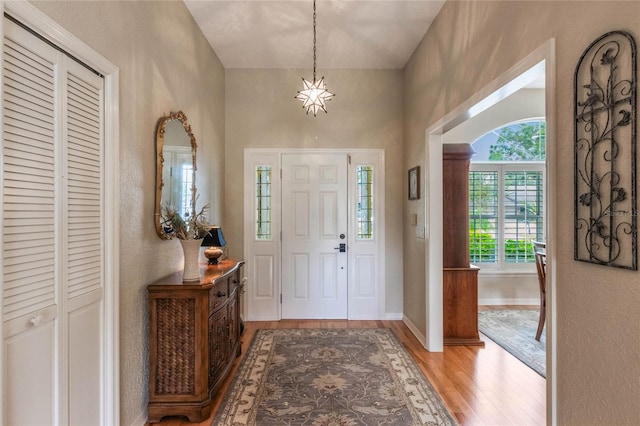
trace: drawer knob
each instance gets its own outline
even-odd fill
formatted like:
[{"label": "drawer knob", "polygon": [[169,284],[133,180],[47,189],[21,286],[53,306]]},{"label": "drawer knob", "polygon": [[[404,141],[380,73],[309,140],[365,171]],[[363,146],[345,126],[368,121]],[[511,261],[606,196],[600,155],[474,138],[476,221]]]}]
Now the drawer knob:
[{"label": "drawer knob", "polygon": [[217,297],[222,298],[220,297],[225,297],[226,295],[227,294],[219,290],[217,294]]}]

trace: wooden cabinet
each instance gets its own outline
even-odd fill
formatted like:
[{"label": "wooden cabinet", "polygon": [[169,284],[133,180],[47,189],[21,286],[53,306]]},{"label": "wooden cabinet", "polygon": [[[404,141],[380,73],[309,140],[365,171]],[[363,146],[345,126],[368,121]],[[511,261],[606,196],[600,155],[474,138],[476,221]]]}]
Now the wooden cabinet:
[{"label": "wooden cabinet", "polygon": [[443,275],[443,293],[444,297],[443,316],[443,336],[445,345],[464,345],[483,346],[484,342],[479,338],[478,325],[478,267],[472,265],[467,268],[444,268]]},{"label": "wooden cabinet", "polygon": [[444,144],[443,149],[443,275],[443,329],[444,345],[474,345],[483,346],[484,342],[480,340],[477,326],[478,322],[478,268],[470,264],[469,241],[469,170],[470,160],[474,152],[469,144]]},{"label": "wooden cabinet", "polygon": [[170,275],[148,286],[150,317],[150,360],[148,416],[151,423],[159,422],[163,416],[186,416],[190,422],[200,422],[208,418],[211,412],[212,398],[219,389],[230,370],[236,356],[240,355],[240,324],[239,301],[243,261],[224,260],[217,265],[201,265],[201,283],[182,283],[182,272]]}]

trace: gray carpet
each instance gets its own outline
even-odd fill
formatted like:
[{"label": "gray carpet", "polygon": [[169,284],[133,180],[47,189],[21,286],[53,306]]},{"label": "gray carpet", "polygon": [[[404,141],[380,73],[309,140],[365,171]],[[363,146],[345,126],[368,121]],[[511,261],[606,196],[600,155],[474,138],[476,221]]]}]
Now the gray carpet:
[{"label": "gray carpet", "polygon": [[258,330],[214,421],[215,426],[255,425],[322,426],[336,425],[345,426],[401,425],[455,425],[454,421],[435,391],[411,357],[389,329],[263,329]]},{"label": "gray carpet", "polygon": [[480,331],[546,379],[546,351],[545,330],[543,330],[540,342],[534,340],[538,324],[539,310],[484,310],[479,312],[478,326]]}]

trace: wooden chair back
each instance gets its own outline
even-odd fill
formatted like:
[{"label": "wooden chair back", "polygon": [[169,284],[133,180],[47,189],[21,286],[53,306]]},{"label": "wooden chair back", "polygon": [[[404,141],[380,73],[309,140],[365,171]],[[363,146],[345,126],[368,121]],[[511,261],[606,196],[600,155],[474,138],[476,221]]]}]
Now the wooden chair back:
[{"label": "wooden chair back", "polygon": [[536,340],[540,341],[541,336],[546,317],[546,244],[542,242],[532,241],[533,246],[538,277],[540,293],[540,313],[538,326],[535,338]]},{"label": "wooden chair back", "polygon": [[532,241],[534,251],[535,259],[539,282],[541,287],[541,291],[546,292],[545,284],[546,280],[546,244],[543,242]]}]

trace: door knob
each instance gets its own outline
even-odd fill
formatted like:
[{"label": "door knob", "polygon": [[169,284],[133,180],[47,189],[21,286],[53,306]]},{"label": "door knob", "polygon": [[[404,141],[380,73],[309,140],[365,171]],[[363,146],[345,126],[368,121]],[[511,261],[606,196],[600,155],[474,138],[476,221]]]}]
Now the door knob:
[{"label": "door knob", "polygon": [[343,253],[346,252],[346,245],[345,243],[340,243],[338,247],[333,248],[340,251],[339,252]]},{"label": "door knob", "polygon": [[44,319],[44,317],[42,314],[38,314],[29,320],[30,323],[35,327],[37,327],[41,325]]}]

